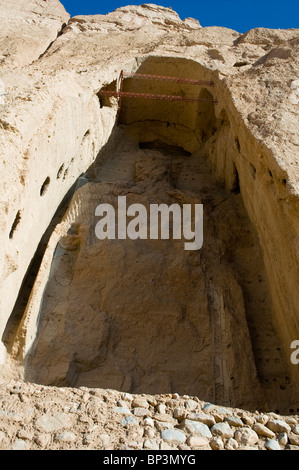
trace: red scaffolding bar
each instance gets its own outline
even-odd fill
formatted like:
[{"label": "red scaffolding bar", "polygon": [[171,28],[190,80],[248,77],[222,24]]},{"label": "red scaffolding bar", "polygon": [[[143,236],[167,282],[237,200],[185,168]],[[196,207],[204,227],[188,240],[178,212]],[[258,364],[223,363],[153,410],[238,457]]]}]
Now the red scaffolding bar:
[{"label": "red scaffolding bar", "polygon": [[149,74],[131,73],[125,73],[122,69],[117,86],[117,91],[103,90],[98,91],[99,96],[104,95],[113,96],[118,98],[117,124],[119,122],[122,98],[123,97],[145,99],[153,99],[166,101],[195,102],[211,102],[216,104],[218,103],[217,99],[208,99],[194,98],[175,95],[171,95],[147,93],[127,92],[123,92],[123,82],[124,78],[132,78],[150,80],[168,81],[177,83],[193,85],[198,85],[211,87],[215,84],[211,81],[189,79],[178,77],[154,75]]},{"label": "red scaffolding bar", "polygon": [[117,97],[121,98],[122,97],[136,98],[145,99],[154,99],[168,101],[194,102],[211,102],[215,103],[219,102],[215,99],[205,99],[185,97],[174,95],[155,94],[149,93],[142,93],[130,92],[118,91],[102,90],[97,94],[101,95],[105,95]]},{"label": "red scaffolding bar", "polygon": [[198,80],[182,78],[178,77],[168,76],[164,76],[147,74],[133,73],[132,74],[126,73],[123,72],[123,77],[128,78],[133,78],[150,80],[167,81],[178,83],[193,85],[199,85],[211,87],[215,86],[213,81]]}]

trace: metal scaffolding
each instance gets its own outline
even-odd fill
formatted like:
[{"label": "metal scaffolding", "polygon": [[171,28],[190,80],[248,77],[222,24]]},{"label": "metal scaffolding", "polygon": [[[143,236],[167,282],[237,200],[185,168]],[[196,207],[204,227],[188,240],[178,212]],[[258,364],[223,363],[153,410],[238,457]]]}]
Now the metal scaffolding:
[{"label": "metal scaffolding", "polygon": [[198,80],[179,77],[134,73],[125,73],[122,69],[117,85],[117,91],[107,90],[100,90],[98,94],[100,96],[115,96],[118,100],[118,108],[117,117],[119,122],[122,98],[132,98],[154,100],[188,102],[211,102],[215,104],[218,103],[217,99],[205,99],[188,97],[177,95],[171,95],[148,93],[144,93],[123,91],[123,82],[125,78],[141,79],[148,80],[166,81],[191,85],[198,85],[208,87],[213,87],[214,85],[213,81]]}]

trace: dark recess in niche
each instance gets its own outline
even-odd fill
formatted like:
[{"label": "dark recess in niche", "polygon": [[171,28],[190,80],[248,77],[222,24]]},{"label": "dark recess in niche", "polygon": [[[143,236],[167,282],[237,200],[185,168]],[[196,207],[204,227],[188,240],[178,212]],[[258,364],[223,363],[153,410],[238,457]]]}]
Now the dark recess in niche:
[{"label": "dark recess in niche", "polygon": [[256,169],[250,162],[250,171],[253,178],[254,180],[256,177]]},{"label": "dark recess in niche", "polygon": [[18,211],[15,218],[10,231],[9,235],[9,239],[12,239],[15,232],[21,220],[21,213],[22,212]]},{"label": "dark recess in niche", "polygon": [[236,165],[234,165],[234,178],[233,182],[232,189],[231,191],[235,194],[239,194],[240,192],[240,184],[238,171],[236,167]]},{"label": "dark recess in niche", "polygon": [[240,142],[238,138],[239,137],[235,137],[235,141],[239,154],[241,151],[241,147]]},{"label": "dark recess in niche", "polygon": [[42,185],[40,189],[40,196],[44,196],[47,191],[48,187],[50,183],[50,179],[51,178],[47,177]]},{"label": "dark recess in niche", "polygon": [[156,150],[167,155],[176,156],[190,156],[191,154],[190,152],[186,150],[182,147],[165,143],[159,140],[153,140],[155,141],[145,142],[140,142],[139,144],[139,148],[142,149]]}]

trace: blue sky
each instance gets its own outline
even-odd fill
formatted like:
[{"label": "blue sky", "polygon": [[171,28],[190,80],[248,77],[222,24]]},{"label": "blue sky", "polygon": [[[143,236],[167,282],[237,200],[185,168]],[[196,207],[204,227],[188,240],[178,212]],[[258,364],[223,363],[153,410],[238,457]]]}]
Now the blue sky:
[{"label": "blue sky", "polygon": [[144,1],[139,3],[133,0],[60,0],[67,10],[72,16],[94,14],[105,14],[114,10],[119,7],[130,4],[155,3],[167,7],[171,6],[179,15],[183,19],[187,17],[197,18],[202,26],[224,26],[235,30],[242,33],[256,27],[277,28],[283,29],[292,28],[299,28],[299,0],[287,0],[283,1],[279,0],[249,0],[245,1],[237,0],[228,1],[222,0],[200,0],[196,1],[182,0],[169,0],[156,2],[152,1]]}]

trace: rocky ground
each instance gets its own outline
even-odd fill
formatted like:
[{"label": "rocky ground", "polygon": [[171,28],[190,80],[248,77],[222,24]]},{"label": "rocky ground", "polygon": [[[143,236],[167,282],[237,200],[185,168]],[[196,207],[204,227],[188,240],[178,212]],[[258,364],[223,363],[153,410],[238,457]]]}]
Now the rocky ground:
[{"label": "rocky ground", "polygon": [[11,382],[0,387],[0,450],[7,450],[125,450],[271,450],[299,450],[299,415],[291,416],[281,416],[271,412],[266,414],[255,412],[251,413],[240,409],[225,408],[202,401],[195,397],[175,394],[161,395],[137,395],[110,390],[81,388],[58,388],[18,382]]}]

